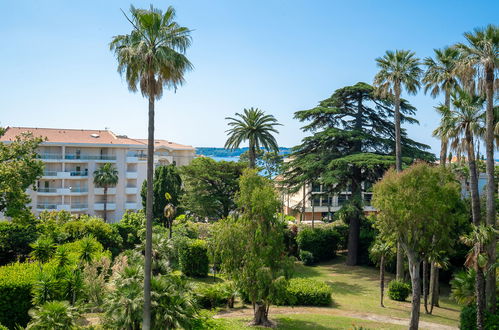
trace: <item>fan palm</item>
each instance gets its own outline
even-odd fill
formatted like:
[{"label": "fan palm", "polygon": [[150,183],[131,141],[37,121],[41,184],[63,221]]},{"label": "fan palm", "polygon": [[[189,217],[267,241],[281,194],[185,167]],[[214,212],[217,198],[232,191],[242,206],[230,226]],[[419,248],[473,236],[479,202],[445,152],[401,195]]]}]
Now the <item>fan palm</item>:
[{"label": "fan palm", "polygon": [[[460,54],[458,50],[454,48],[447,47],[443,49],[435,49],[435,58],[428,57],[424,59],[424,64],[427,68],[422,81],[424,85],[425,94],[429,91],[431,96],[435,97],[443,91],[445,95],[445,106],[450,109],[450,95],[452,90],[458,86],[457,69],[457,65]],[[448,141],[444,136],[436,135],[440,138],[441,142],[440,163],[445,166],[447,157]]]},{"label": "fan palm", "polygon": [[[487,198],[486,211],[486,220],[487,224],[494,226],[496,221],[494,170],[495,169],[494,152],[494,90],[498,85],[495,76],[499,69],[499,26],[490,24],[485,28],[478,28],[473,31],[464,34],[467,44],[460,43],[455,46],[464,54],[463,66],[473,67],[476,74],[478,74],[480,90],[485,91],[487,101],[486,114],[486,130],[485,134],[487,186],[486,193]],[[492,273],[487,276],[487,301],[491,311],[494,312],[496,305],[496,296],[493,294],[496,290],[496,283],[494,275]],[[490,260],[496,260],[496,240],[492,240],[487,248]]]},{"label": "fan palm", "polygon": [[140,90],[143,96],[148,98],[149,106],[148,143],[147,165],[146,232],[145,270],[144,283],[144,313],[143,326],[145,330],[150,328],[151,301],[150,297],[152,232],[153,208],[153,181],[154,127],[154,111],[155,101],[160,99],[163,93],[163,87],[175,89],[184,82],[184,74],[191,69],[192,65],[184,54],[191,43],[190,30],[179,25],[175,20],[175,10],[171,6],[164,12],[151,6],[149,10],[140,9],[130,6],[131,18],[126,17],[133,27],[130,34],[115,36],[110,44],[110,48],[116,55],[118,62],[118,71],[126,78],[129,89],[133,92]]},{"label": "fan palm", "polygon": [[[402,169],[401,136],[401,127],[400,102],[402,87],[406,89],[409,94],[415,94],[420,87],[419,79],[421,75],[422,71],[419,66],[420,62],[414,52],[406,50],[396,50],[395,52],[387,50],[384,56],[376,59],[377,64],[380,70],[376,75],[374,79],[374,85],[378,88],[381,93],[388,95],[393,95],[395,108],[394,114],[395,134],[395,148],[396,168],[399,173]],[[397,249],[396,274],[397,279],[403,278],[403,256],[400,244],[398,244]]]},{"label": "fan palm", "polygon": [[118,172],[116,168],[110,163],[106,163],[98,169],[93,173],[94,177],[94,183],[95,185],[104,189],[104,210],[103,208],[104,216],[104,221],[107,222],[107,195],[109,187],[114,186],[118,183]]},{"label": "fan palm", "polygon": [[278,133],[276,126],[280,125],[274,117],[273,115],[266,115],[261,109],[251,107],[253,108],[245,109],[243,114],[238,113],[234,114],[238,117],[226,117],[226,119],[231,121],[227,124],[231,127],[226,131],[229,136],[225,144],[225,148],[234,149],[238,148],[242,142],[247,141],[249,142],[249,147],[248,151],[250,168],[255,168],[256,164],[256,153],[262,146],[268,151],[278,151],[278,145],[276,140],[272,133]]},{"label": "fan palm", "polygon": [[30,311],[30,315],[32,318],[26,329],[50,329],[59,330],[76,329],[78,328],[76,322],[80,314],[78,310],[66,301],[50,301]]}]

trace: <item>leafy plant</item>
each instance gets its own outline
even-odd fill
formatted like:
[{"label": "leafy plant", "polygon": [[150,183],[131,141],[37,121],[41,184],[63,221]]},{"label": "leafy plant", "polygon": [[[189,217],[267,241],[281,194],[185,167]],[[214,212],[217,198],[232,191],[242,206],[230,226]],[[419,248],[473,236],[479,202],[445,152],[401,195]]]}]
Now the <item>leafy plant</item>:
[{"label": "leafy plant", "polygon": [[402,281],[396,280],[391,280],[388,286],[388,295],[390,299],[398,301],[406,301],[411,291],[411,286],[407,283]]},{"label": "leafy plant", "polygon": [[339,234],[333,228],[328,226],[329,227],[321,227],[313,228],[307,227],[301,228],[298,232],[296,239],[299,249],[302,250],[309,251],[313,256],[315,261],[325,261],[335,257],[340,239]]},{"label": "leafy plant", "polygon": [[76,307],[72,306],[66,301],[50,301],[29,311],[32,318],[26,329],[35,330],[41,330],[48,329],[59,330],[76,329],[76,321],[80,314]]},{"label": "leafy plant", "polygon": [[288,281],[288,285],[286,289],[286,293],[283,300],[278,303],[284,305],[318,306],[329,306],[332,301],[332,296],[331,298],[332,291],[331,287],[322,281],[314,280],[306,278],[293,278]]},{"label": "leafy plant", "polygon": [[200,240],[190,240],[187,244],[183,249],[179,250],[179,254],[180,268],[185,275],[190,276],[194,276],[203,277],[207,276],[208,272],[209,265],[209,261],[206,241]]},{"label": "leafy plant", "polygon": [[313,264],[314,262],[314,257],[312,253],[308,251],[305,250],[301,250],[299,254],[300,258],[304,265],[309,266]]}]

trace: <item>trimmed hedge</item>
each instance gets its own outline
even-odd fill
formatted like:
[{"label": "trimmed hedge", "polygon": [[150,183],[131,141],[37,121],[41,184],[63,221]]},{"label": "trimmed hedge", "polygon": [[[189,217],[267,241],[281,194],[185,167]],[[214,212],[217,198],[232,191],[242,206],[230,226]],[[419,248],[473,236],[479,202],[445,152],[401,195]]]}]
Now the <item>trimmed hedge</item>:
[{"label": "trimmed hedge", "polygon": [[209,261],[206,241],[197,239],[195,240],[189,240],[184,248],[179,250],[179,259],[180,269],[184,274],[188,276],[201,277],[206,277],[208,274],[209,265]]},{"label": "trimmed hedge", "polygon": [[340,234],[333,228],[329,226],[327,227],[317,227],[313,229],[310,227],[300,229],[297,235],[296,239],[299,249],[302,250],[309,251],[314,257],[314,261],[326,261],[335,257],[340,241]]},{"label": "trimmed hedge", "polygon": [[217,307],[225,307],[230,305],[230,300],[233,299],[235,294],[233,289],[231,283],[219,283],[211,285],[207,284],[197,286],[195,290],[195,294],[197,303],[203,308],[210,309]]},{"label": "trimmed hedge", "polygon": [[31,300],[31,293],[32,287],[36,280],[39,269],[37,263],[16,263],[0,267],[0,323],[9,328],[13,328],[18,324],[22,326],[26,326],[30,319],[28,312],[33,306]]},{"label": "trimmed hedge", "polygon": [[308,266],[313,264],[314,262],[314,257],[312,253],[308,251],[304,250],[301,250],[299,256],[300,256],[300,260],[302,261],[304,265]]},{"label": "trimmed hedge", "polygon": [[332,296],[331,298],[332,291],[331,287],[322,281],[303,278],[294,278],[289,281],[286,291],[285,298],[278,302],[279,305],[290,305],[313,306],[329,306],[332,301]]},{"label": "trimmed hedge", "polygon": [[411,288],[409,284],[405,282],[396,280],[393,280],[389,283],[388,288],[388,295],[390,299],[397,301],[405,301],[409,295],[411,291]]}]

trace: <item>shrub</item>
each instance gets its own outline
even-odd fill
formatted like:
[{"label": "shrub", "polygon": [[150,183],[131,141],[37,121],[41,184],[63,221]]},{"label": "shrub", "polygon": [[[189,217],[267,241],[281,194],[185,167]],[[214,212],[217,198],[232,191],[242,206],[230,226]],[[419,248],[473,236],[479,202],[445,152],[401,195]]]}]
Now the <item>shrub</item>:
[{"label": "shrub", "polygon": [[296,239],[299,249],[311,252],[316,261],[325,261],[335,257],[340,239],[339,233],[329,226],[327,227],[322,227],[313,229],[309,227],[303,228],[298,232]]},{"label": "shrub", "polygon": [[235,290],[233,284],[229,282],[224,282],[211,285],[206,284],[197,286],[195,290],[196,301],[200,306],[204,308],[211,309],[217,307],[222,307],[226,306],[233,305],[233,301],[235,297]]},{"label": "shrub", "polygon": [[[460,318],[460,329],[465,330],[473,330],[477,329],[476,324],[476,303],[472,303],[465,306],[461,309]],[[484,329],[491,330],[499,330],[499,310],[497,307],[495,315],[486,311],[484,316]],[[499,308],[499,302],[497,306]]]},{"label": "shrub", "polygon": [[179,258],[180,268],[183,273],[188,276],[194,276],[203,277],[207,276],[208,272],[209,262],[207,249],[207,245],[206,241],[200,240],[190,240],[184,248],[179,250]]},{"label": "shrub", "polygon": [[339,238],[338,249],[342,250],[346,250],[347,248],[348,239],[349,233],[349,226],[346,224],[341,220],[338,220],[332,223],[334,230],[338,232],[339,236]]},{"label": "shrub", "polygon": [[301,250],[300,253],[300,259],[303,263],[303,264],[308,266],[313,264],[314,262],[314,257],[312,253],[308,251],[304,250]]},{"label": "shrub", "polygon": [[285,227],[284,232],[284,238],[286,249],[288,253],[288,255],[293,256],[298,256],[298,246],[296,241],[296,237],[298,233],[298,228],[295,224],[291,224],[291,225]]},{"label": "shrub", "polygon": [[0,267],[0,323],[10,328],[14,328],[16,324],[24,326],[28,323],[29,319],[28,311],[32,308],[31,295],[31,291],[39,270],[38,265],[34,263],[16,263]]},{"label": "shrub", "polygon": [[332,300],[331,296],[332,292],[332,288],[323,281],[301,278],[294,278],[289,280],[284,299],[278,302],[279,305],[291,305],[314,306],[327,306],[331,304]]},{"label": "shrub", "polygon": [[38,235],[35,226],[29,225],[25,225],[3,221],[0,224],[0,265],[4,265],[15,261],[19,259],[22,261],[28,256],[31,250],[30,243],[34,242]]},{"label": "shrub", "polygon": [[1,324],[0,325],[0,330],[9,330],[9,329]]},{"label": "shrub", "polygon": [[52,329],[57,330],[74,329],[76,325],[76,321],[79,317],[79,313],[77,309],[69,304],[67,301],[50,301],[30,311],[32,318],[31,322],[28,325],[27,329]]},{"label": "shrub", "polygon": [[396,280],[393,280],[389,283],[388,288],[388,295],[392,300],[401,301],[405,301],[409,295],[411,291],[411,288],[409,284],[405,282]]}]

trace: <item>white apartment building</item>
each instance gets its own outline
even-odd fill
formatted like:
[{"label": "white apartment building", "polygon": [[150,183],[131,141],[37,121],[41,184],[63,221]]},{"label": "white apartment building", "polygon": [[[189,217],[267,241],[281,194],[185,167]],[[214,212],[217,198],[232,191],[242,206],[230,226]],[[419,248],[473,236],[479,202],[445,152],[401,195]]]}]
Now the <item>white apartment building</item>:
[{"label": "white apartment building", "polygon": [[[107,206],[107,219],[111,222],[117,222],[127,210],[137,210],[142,208],[140,189],[146,176],[147,139],[133,139],[123,135],[117,135],[108,130],[61,129],[19,127],[7,127],[5,134],[0,138],[0,142],[8,143],[24,132],[31,132],[34,136],[46,139],[40,146],[38,152],[40,158],[45,164],[44,174],[37,184],[36,190],[32,189],[28,190],[31,200],[30,206],[35,215],[45,210],[65,210],[77,214],[88,214],[103,217],[104,199],[104,189],[94,186],[93,179],[93,172],[105,163],[112,163],[118,171],[119,180],[116,186],[108,189]],[[154,162],[156,166],[161,165],[175,164],[179,166],[190,164],[195,155],[195,148],[191,146],[178,144],[164,140],[155,140]]]}]

